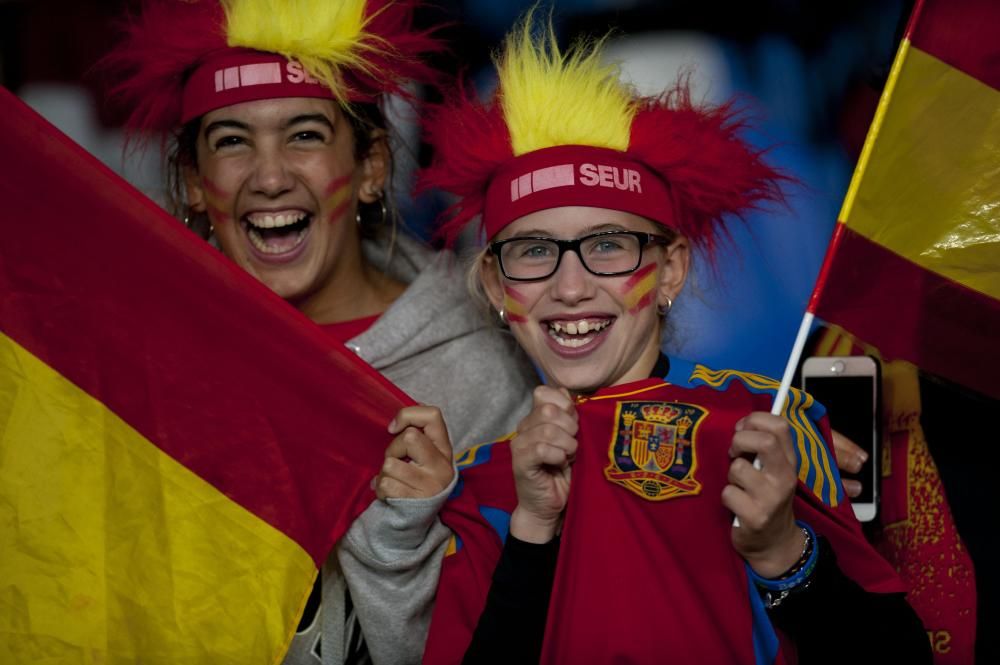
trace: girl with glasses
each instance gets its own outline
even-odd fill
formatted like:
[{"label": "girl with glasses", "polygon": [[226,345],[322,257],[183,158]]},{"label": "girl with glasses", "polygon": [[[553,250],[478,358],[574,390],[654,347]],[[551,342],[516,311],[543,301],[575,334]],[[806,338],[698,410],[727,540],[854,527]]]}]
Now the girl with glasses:
[{"label": "girl with glasses", "polygon": [[[487,244],[473,265],[475,283],[546,379],[533,393],[533,409],[510,439],[474,448],[458,457],[461,479],[440,517],[455,533],[445,559],[425,662],[706,663],[776,663],[869,661],[930,662],[927,640],[891,567],[866,544],[840,484],[823,410],[808,395],[793,390],[779,417],[769,413],[778,384],[767,377],[707,367],[660,354],[661,333],[672,304],[681,294],[695,253],[711,262],[728,224],[759,204],[780,200],[779,176],[739,137],[743,124],[731,106],[703,109],[692,103],[683,84],[657,98],[638,97],[600,57],[600,44],[561,53],[550,29],[534,25],[530,16],[510,35],[498,60],[499,88],[491,102],[457,99],[429,124],[437,158],[423,180],[459,197],[444,233],[453,235],[478,215]],[[830,626],[848,620],[850,639],[837,639]]]}]

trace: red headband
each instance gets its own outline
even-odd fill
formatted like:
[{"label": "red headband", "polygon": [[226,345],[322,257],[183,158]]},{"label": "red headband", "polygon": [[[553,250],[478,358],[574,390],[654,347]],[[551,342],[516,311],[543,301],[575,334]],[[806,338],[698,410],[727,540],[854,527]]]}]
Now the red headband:
[{"label": "red headband", "polygon": [[490,181],[487,191],[483,221],[487,238],[494,238],[500,230],[515,220],[532,212],[563,206],[585,206],[619,210],[645,217],[669,227],[675,227],[672,198],[667,184],[646,166],[623,153],[612,149],[574,145],[564,145],[537,150],[512,159],[499,169]]},{"label": "red headband", "polygon": [[183,92],[181,119],[182,124],[218,108],[249,101],[290,97],[335,98],[330,89],[320,81],[310,76],[301,64],[277,54],[246,49],[231,48],[212,55],[192,73],[185,85]]}]

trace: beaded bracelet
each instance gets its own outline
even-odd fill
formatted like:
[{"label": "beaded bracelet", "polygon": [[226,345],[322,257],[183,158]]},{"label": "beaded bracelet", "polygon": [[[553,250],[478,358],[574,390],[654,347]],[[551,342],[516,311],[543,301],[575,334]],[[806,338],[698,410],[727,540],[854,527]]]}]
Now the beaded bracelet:
[{"label": "beaded bracelet", "polygon": [[759,575],[748,567],[748,573],[757,587],[766,592],[780,592],[781,596],[775,601],[770,600],[774,593],[768,593],[768,600],[776,605],[787,596],[789,592],[807,583],[817,563],[819,551],[815,533],[811,527],[804,522],[796,520],[796,524],[800,527],[805,537],[805,541],[802,552],[796,563],[783,574],[777,578],[766,578]]}]

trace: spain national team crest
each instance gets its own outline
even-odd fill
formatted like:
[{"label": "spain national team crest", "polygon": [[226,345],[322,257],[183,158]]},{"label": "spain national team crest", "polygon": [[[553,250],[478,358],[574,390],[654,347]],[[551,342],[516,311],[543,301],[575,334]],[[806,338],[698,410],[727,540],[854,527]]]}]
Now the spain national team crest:
[{"label": "spain national team crest", "polygon": [[696,466],[695,442],[698,426],[708,411],[704,408],[684,403],[666,402],[619,402],[616,411],[616,426],[609,451],[610,464],[605,470],[606,477],[613,482],[619,484],[647,500],[657,501],[700,493],[701,485],[694,477]]}]

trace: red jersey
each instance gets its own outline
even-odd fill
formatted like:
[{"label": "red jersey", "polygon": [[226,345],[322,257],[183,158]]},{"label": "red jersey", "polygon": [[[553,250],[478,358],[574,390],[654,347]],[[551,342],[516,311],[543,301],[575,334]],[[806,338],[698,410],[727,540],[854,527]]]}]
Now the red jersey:
[{"label": "red jersey", "polygon": [[[742,560],[731,544],[732,515],[720,501],[731,461],[728,453],[736,422],[752,411],[769,411],[778,385],[765,377],[729,371],[718,372],[673,360],[667,380],[654,378],[603,389],[578,401],[578,442],[542,656],[543,663],[686,662],[762,664],[783,662],[776,634]],[[429,663],[460,662],[480,615],[516,500],[508,445],[502,441],[471,449],[459,457],[460,482],[440,517],[456,534],[445,560],[425,659]],[[795,514],[828,540],[844,573],[869,591],[892,592],[904,590],[892,568],[867,544],[843,492],[833,455],[826,446],[829,431],[824,418],[817,422],[809,416],[822,412],[808,395],[793,390],[784,415],[790,423],[799,464],[800,485],[795,498]]]}]

